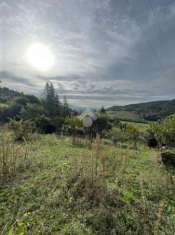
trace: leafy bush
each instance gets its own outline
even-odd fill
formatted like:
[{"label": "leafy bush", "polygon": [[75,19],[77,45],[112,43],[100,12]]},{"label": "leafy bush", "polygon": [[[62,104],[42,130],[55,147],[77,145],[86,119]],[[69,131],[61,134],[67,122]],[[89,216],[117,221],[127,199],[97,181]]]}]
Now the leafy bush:
[{"label": "leafy bush", "polygon": [[145,137],[145,141],[148,146],[148,147],[152,148],[156,148],[158,146],[158,142],[155,137],[153,133],[148,133]]},{"label": "leafy bush", "polygon": [[36,119],[36,126],[39,132],[45,134],[50,134],[56,132],[56,127],[53,123],[51,119],[43,115],[42,116]]},{"label": "leafy bush", "polygon": [[90,230],[86,228],[84,224],[82,224],[78,221],[73,220],[71,223],[65,224],[62,230],[61,231],[61,235],[92,235],[91,231]]},{"label": "leafy bush", "polygon": [[161,155],[162,161],[166,167],[175,167],[175,150],[174,152],[170,150],[168,150],[161,153]]},{"label": "leafy bush", "polygon": [[99,114],[97,118],[93,123],[93,124],[89,130],[91,137],[95,138],[97,135],[104,136],[105,131],[110,130],[112,127],[111,120],[108,115],[104,114],[100,114],[100,116]]},{"label": "leafy bush", "polygon": [[119,142],[122,142],[126,140],[127,140],[127,136],[125,135],[124,131],[120,130],[122,129],[116,128],[111,128],[113,129],[109,132],[109,136],[115,145],[116,144]]},{"label": "leafy bush", "polygon": [[128,124],[122,124],[121,123],[120,128],[114,128],[111,130],[109,135],[113,142],[115,144],[119,142],[124,142],[130,140],[134,143],[134,148],[137,148],[137,143],[139,139],[139,134],[140,134],[138,130],[134,125]]},{"label": "leafy bush", "polygon": [[175,146],[175,115],[171,115],[163,120],[159,123],[155,123],[150,125],[149,132],[150,133],[154,135],[160,147],[162,145]]},{"label": "leafy bush", "polygon": [[33,124],[34,123],[28,120],[24,120],[26,121],[22,120],[19,121],[13,120],[12,119],[9,125],[9,128],[13,131],[15,138],[16,141],[27,141],[31,139],[32,137],[32,135],[35,129]]},{"label": "leafy bush", "polygon": [[20,114],[21,110],[21,105],[17,104],[13,104],[13,105],[3,108],[0,111],[0,121],[1,123],[5,123],[9,121],[9,120],[13,118],[17,118]]},{"label": "leafy bush", "polygon": [[131,139],[132,140],[134,144],[134,148],[137,148],[137,143],[139,139],[139,133],[140,135],[139,131],[136,126],[129,124],[128,126],[127,124],[127,129],[126,130],[129,137],[129,139]]}]

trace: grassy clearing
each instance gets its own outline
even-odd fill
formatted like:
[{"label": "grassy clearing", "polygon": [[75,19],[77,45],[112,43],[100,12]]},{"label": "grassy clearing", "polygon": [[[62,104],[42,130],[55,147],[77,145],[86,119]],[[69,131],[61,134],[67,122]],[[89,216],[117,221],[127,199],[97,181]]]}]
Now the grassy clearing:
[{"label": "grassy clearing", "polygon": [[127,121],[122,121],[121,123],[131,124],[138,128],[138,130],[142,133],[146,131],[149,127],[149,124],[145,123],[141,123],[135,122],[136,123]]},{"label": "grassy clearing", "polygon": [[137,151],[125,146],[125,148],[104,144],[98,138],[91,149],[83,143],[73,147],[71,138],[61,138],[54,135],[46,135],[44,136],[39,136],[35,142],[30,146],[30,166],[20,169],[9,182],[0,186],[0,229],[3,234],[37,234],[44,234],[79,235],[86,234],[90,235],[125,234],[164,234],[173,235],[175,230],[175,202],[174,195],[175,191],[174,178],[169,175],[159,161],[159,152],[140,145]]},{"label": "grassy clearing", "polygon": [[136,112],[132,111],[108,111],[108,113],[111,117],[116,118],[121,120],[125,120],[134,121],[135,123],[136,119],[138,121],[143,121],[143,120]]}]

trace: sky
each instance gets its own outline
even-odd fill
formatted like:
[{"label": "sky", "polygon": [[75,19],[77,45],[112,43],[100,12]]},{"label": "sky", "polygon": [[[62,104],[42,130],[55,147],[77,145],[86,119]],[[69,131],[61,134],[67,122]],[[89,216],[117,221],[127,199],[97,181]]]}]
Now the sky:
[{"label": "sky", "polygon": [[[41,95],[46,82],[51,81],[54,85],[60,97],[67,96],[69,103],[81,106],[90,107],[94,107],[120,105],[158,100],[171,99],[175,98],[175,0],[36,0],[0,0],[0,74],[1,86],[7,86],[10,88],[32,94]],[[54,62],[51,68],[44,71],[38,69],[26,60],[26,55],[27,51],[31,46],[37,44],[41,44],[48,49]],[[41,50],[33,55],[37,58],[37,53],[39,53],[39,59],[42,55]]]}]

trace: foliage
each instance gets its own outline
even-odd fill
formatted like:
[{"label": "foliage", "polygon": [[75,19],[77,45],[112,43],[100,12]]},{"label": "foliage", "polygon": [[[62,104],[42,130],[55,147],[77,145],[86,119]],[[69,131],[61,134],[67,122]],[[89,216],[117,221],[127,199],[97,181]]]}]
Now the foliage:
[{"label": "foliage", "polygon": [[4,98],[3,103],[0,107],[0,123],[6,123],[13,119],[17,121],[23,120],[26,121],[31,121],[37,128],[40,133],[51,133],[56,132],[60,133],[64,123],[64,119],[71,116],[73,113],[69,107],[66,96],[63,100],[63,104],[60,102],[56,91],[52,83],[48,82],[45,87],[43,99],[41,100],[35,96],[31,95],[25,95],[22,93],[16,93],[11,90],[4,88],[0,88],[0,93]]},{"label": "foliage", "polygon": [[134,148],[137,148],[137,143],[139,140],[140,133],[138,127],[137,129],[136,125],[124,123],[120,123],[119,126],[120,127],[113,127],[109,134],[109,136],[112,140],[114,144],[117,144],[119,142],[125,142],[130,141],[134,143]]},{"label": "foliage", "polygon": [[163,151],[161,154],[162,161],[165,165],[167,168],[174,167],[175,169],[175,151],[170,150],[165,150],[167,151]]},{"label": "foliage", "polygon": [[97,135],[104,136],[105,132],[111,129],[112,127],[112,125],[110,117],[105,113],[101,113],[97,115],[97,119],[93,121],[93,124],[87,131],[91,139],[92,138],[96,138]]},{"label": "foliage", "polygon": [[34,133],[35,128],[32,122],[28,120],[21,120],[17,121],[15,120],[11,120],[9,126],[9,128],[13,131],[14,135],[16,141],[27,141],[31,139],[32,137],[33,131]]},{"label": "foliage", "polygon": [[[114,106],[107,109],[108,111],[112,111],[118,113],[119,111],[120,118],[124,119],[133,120],[133,118],[139,120],[153,121],[157,121],[165,117],[174,113],[175,113],[175,100],[171,100],[169,101],[159,101],[151,102],[136,104],[132,104],[124,106]],[[121,112],[125,112],[122,114],[121,116]]]},{"label": "foliage", "polygon": [[20,116],[21,109],[21,105],[17,104],[13,104],[10,106],[6,106],[8,107],[2,108],[0,110],[0,122],[3,123],[7,122],[12,118],[18,118],[19,114]]},{"label": "foliage", "polygon": [[123,131],[119,128],[112,128],[110,132],[109,133],[109,138],[111,138],[114,144],[117,144],[118,142],[122,142],[127,140],[129,138],[125,135],[124,131]]},{"label": "foliage", "polygon": [[19,173],[18,177],[14,177],[12,181],[1,186],[0,195],[0,229],[7,235],[9,230],[14,232],[20,226],[28,230],[23,234],[64,234],[101,235],[124,234],[128,235],[133,234],[137,235],[144,234],[163,234],[174,235],[175,221],[174,212],[175,208],[174,191],[174,178],[169,176],[166,170],[157,161],[158,151],[146,148],[140,144],[137,151],[130,149],[125,149],[114,146],[103,145],[103,140],[99,139],[93,142],[91,151],[86,145],[82,146],[72,146],[70,137],[60,138],[54,135],[42,135],[33,143],[30,155],[33,167]]},{"label": "foliage", "polygon": [[128,125],[127,126],[127,130],[126,128],[127,132],[127,133],[129,137],[134,143],[134,148],[137,148],[137,143],[139,139],[139,135],[140,135],[138,128],[135,126],[130,124]]},{"label": "foliage", "polygon": [[63,114],[62,112],[63,117],[66,117],[70,116],[70,111],[68,103],[66,96],[64,96],[63,101]]},{"label": "foliage", "polygon": [[36,119],[36,126],[39,132],[45,134],[50,134],[56,132],[56,126],[53,124],[52,119],[44,115],[42,115]]},{"label": "foliage", "polygon": [[19,220],[17,220],[15,224],[13,226],[8,232],[7,235],[25,235],[27,231],[27,227],[25,223]]},{"label": "foliage", "polygon": [[150,125],[150,127],[149,132],[153,134],[158,142],[159,144],[159,146],[164,145],[171,146],[175,146],[175,115],[171,115],[158,123],[154,123]]},{"label": "foliage", "polygon": [[44,107],[46,115],[49,115],[47,116],[52,117],[56,115],[60,114],[60,104],[58,95],[57,95],[54,87],[52,83],[51,82],[47,82],[45,87],[44,94],[44,100],[43,98]]},{"label": "foliage", "polygon": [[24,146],[18,145],[13,143],[9,135],[1,135],[0,138],[0,184],[4,184],[8,181],[12,179],[16,174],[20,167],[24,168],[27,163],[29,151],[29,146]]},{"label": "foliage", "polygon": [[20,115],[21,118],[25,120],[33,120],[31,121],[36,122],[39,117],[40,119],[41,114],[42,116],[44,112],[44,109],[42,105],[37,103],[27,103],[25,107],[25,109],[23,109]]},{"label": "foliage", "polygon": [[13,90],[11,90],[5,87],[0,87],[0,101],[5,102],[9,100],[10,99],[12,99],[18,97],[22,95],[23,94]]},{"label": "foliage", "polygon": [[70,125],[71,129],[73,130],[77,128],[81,128],[83,126],[82,122],[79,118],[75,117],[69,117],[65,119],[65,124]]}]

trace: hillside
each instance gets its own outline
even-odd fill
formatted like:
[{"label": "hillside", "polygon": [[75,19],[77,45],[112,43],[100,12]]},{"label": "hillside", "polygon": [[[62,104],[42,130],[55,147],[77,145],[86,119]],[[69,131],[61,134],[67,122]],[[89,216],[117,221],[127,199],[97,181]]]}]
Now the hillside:
[{"label": "hillside", "polygon": [[16,97],[23,96],[21,95],[23,94],[18,92],[5,87],[0,87],[0,100],[1,102],[5,102],[10,100]]},{"label": "hillside", "polygon": [[155,121],[165,117],[174,113],[175,113],[175,98],[174,100],[166,101],[157,101],[144,103],[132,104],[124,106],[113,106],[107,109],[108,112],[111,113],[120,119],[128,120],[145,121],[143,120],[150,121]]},{"label": "hillside", "polygon": [[[81,145],[72,145],[72,140],[68,137],[63,138],[53,135],[43,135],[38,137],[33,144],[28,143],[27,146],[30,150],[26,157],[20,157],[20,161],[16,166],[16,172],[9,182],[1,185],[0,196],[1,205],[0,208],[0,230],[5,232],[2,234],[29,234],[92,235],[133,234],[137,235],[144,234],[166,234],[173,235],[175,226],[174,213],[175,206],[173,185],[168,178],[166,170],[158,162],[159,154],[157,150],[152,150],[141,145],[137,151],[133,150],[130,145],[125,143],[125,148],[110,145],[106,145],[101,142],[94,142],[91,150],[82,140]],[[13,144],[16,150],[17,144]],[[20,146],[22,149],[26,146]],[[23,231],[19,233],[15,231]]]},{"label": "hillside", "polygon": [[[175,113],[175,99],[167,101],[158,101],[142,103],[126,105],[127,106],[113,106],[107,109],[107,110],[111,117],[121,119],[119,120],[132,121],[140,122],[151,121],[156,121],[174,113]],[[0,108],[2,108],[6,107],[13,102],[13,104],[17,97],[17,99],[26,99],[26,102],[31,102],[31,97],[32,99],[32,103],[38,99],[35,96],[25,95],[24,94],[7,88],[5,87],[0,87]],[[83,112],[85,110],[79,106],[78,110]],[[72,105],[71,108],[75,109],[76,105]]]}]

